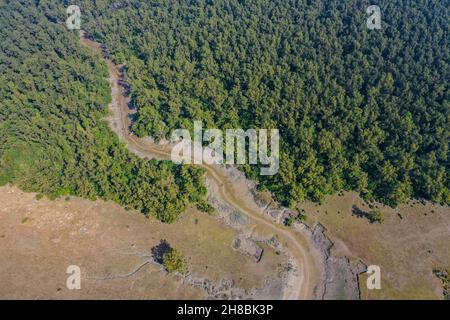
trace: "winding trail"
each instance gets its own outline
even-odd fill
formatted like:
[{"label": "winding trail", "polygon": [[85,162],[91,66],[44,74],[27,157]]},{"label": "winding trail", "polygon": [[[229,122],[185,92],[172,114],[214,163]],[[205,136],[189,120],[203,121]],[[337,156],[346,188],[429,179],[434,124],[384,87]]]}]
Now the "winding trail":
[{"label": "winding trail", "polygon": [[[254,209],[239,197],[238,191],[233,188],[233,183],[224,170],[218,166],[202,164],[201,166],[216,185],[218,192],[218,197],[232,207],[250,217],[255,224],[264,226],[265,230],[277,235],[279,240],[284,245],[295,262],[300,275],[297,279],[284,294],[284,299],[315,299],[314,289],[320,281],[320,274],[317,261],[311,252],[310,241],[307,236],[283,225],[275,223],[269,216]],[[109,70],[109,81],[112,92],[112,101],[109,107],[111,115],[110,125],[113,130],[126,145],[131,152],[142,158],[147,157],[169,160],[171,156],[170,147],[152,143],[147,139],[138,138],[132,135],[129,129],[131,123],[129,115],[133,112],[129,110],[127,98],[124,96],[121,84],[121,73],[118,66],[108,59],[104,58]],[[87,38],[82,30],[81,35],[81,43],[95,52],[101,54],[101,44]]]},{"label": "winding trail", "polygon": [[89,277],[86,279],[93,280],[112,280],[119,279],[128,278],[133,276],[143,269],[143,267],[153,262],[151,260],[147,260],[139,265],[132,271],[128,273],[124,274],[114,275],[103,277]]}]

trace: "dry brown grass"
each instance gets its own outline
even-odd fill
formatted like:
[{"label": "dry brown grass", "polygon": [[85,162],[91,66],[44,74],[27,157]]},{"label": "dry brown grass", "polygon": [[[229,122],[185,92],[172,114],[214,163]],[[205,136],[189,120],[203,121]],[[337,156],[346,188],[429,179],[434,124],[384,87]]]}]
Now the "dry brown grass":
[{"label": "dry brown grass", "polygon": [[[134,276],[125,279],[99,280],[88,279],[128,273],[145,260],[150,251],[162,238],[180,250],[187,259],[189,270],[197,276],[217,281],[223,278],[233,279],[238,286],[249,290],[262,285],[264,279],[277,272],[279,264],[284,262],[283,257],[267,251],[260,263],[256,264],[253,260],[238,253],[231,248],[231,243],[236,236],[236,231],[226,226],[215,218],[193,210],[187,211],[177,223],[170,225],[163,224],[153,219],[147,219],[135,211],[127,212],[114,203],[96,202],[73,198],[69,202],[62,199],[51,201],[44,199],[38,201],[35,196],[10,187],[1,187],[0,195],[0,298],[54,299],[79,298],[86,299],[105,298],[162,299],[205,298],[205,292],[183,284],[179,277],[165,274],[157,265],[149,264]],[[69,291],[66,287],[66,268],[70,265],[79,265],[82,271],[82,289]]]},{"label": "dry brown grass", "polygon": [[424,205],[417,202],[401,206],[395,209],[378,205],[378,209],[385,215],[385,221],[381,224],[370,224],[367,219],[352,216],[352,206],[355,205],[364,210],[371,210],[365,202],[355,193],[345,193],[343,197],[336,196],[328,197],[323,205],[316,205],[312,203],[305,203],[302,207],[307,212],[309,224],[319,220],[328,230],[330,236],[335,243],[336,251],[340,254],[362,259],[366,264],[380,265],[382,274],[382,290],[366,290],[366,275],[361,276],[360,285],[363,299],[442,299],[442,287],[439,280],[431,273],[434,267],[450,268],[450,209],[446,207],[429,204]]}]

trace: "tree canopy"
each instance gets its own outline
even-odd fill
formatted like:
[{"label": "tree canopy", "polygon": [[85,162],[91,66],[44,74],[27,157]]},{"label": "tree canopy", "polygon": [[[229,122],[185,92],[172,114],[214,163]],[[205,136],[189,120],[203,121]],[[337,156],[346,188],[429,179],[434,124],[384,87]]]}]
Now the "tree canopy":
[{"label": "tree canopy", "polygon": [[[450,9],[442,0],[363,1],[343,0],[211,0],[91,1],[81,0],[82,26],[104,44],[117,62],[126,62],[126,81],[130,84],[132,101],[138,112],[132,129],[139,136],[165,137],[175,128],[192,128],[194,120],[201,120],[208,128],[279,128],[281,137],[280,172],[273,176],[258,176],[259,168],[242,166],[249,178],[258,180],[260,189],[272,191],[283,204],[293,205],[305,199],[320,200],[326,195],[342,190],[356,190],[369,199],[376,199],[393,206],[413,197],[450,204],[449,135],[449,109],[450,50],[448,46]],[[0,184],[11,182],[28,191],[40,192],[53,197],[70,194],[93,199],[97,197],[118,202],[126,207],[139,209],[166,222],[174,221],[189,202],[198,203],[200,208],[207,208],[201,170],[168,162],[144,161],[130,154],[101,119],[107,114],[106,104],[111,100],[105,64],[78,44],[78,34],[65,28],[67,3],[53,0],[31,1],[3,1],[0,5]],[[382,14],[382,30],[369,30],[366,26],[366,7],[379,4]]]},{"label": "tree canopy", "polygon": [[125,207],[141,210],[144,214],[155,217],[164,222],[173,222],[189,203],[204,205],[205,188],[203,184],[203,171],[192,167],[176,165],[169,161],[160,162],[140,159],[128,152],[103,119],[107,114],[107,106],[111,99],[111,90],[107,81],[108,73],[105,63],[79,44],[79,32],[67,30],[65,24],[66,14],[64,5],[57,1],[14,1],[1,1],[0,8],[0,113],[0,185],[14,183],[24,190],[42,193],[52,198],[67,195],[74,195],[90,199],[100,198],[115,201]]},{"label": "tree canopy", "polygon": [[[450,73],[449,26],[450,10],[444,1],[434,0],[365,1],[343,0],[302,1],[298,0],[154,0],[148,1],[128,0],[115,4],[102,0],[81,2],[87,28],[101,41],[106,43],[115,61],[127,63],[126,77],[131,86],[132,101],[139,111],[133,130],[140,136],[164,137],[175,128],[191,128],[194,120],[202,120],[208,128],[279,128],[281,135],[281,169],[278,175],[260,177],[258,168],[242,167],[250,178],[259,180],[261,188],[272,190],[284,204],[293,204],[304,199],[321,200],[323,196],[341,190],[357,190],[369,199],[376,199],[391,205],[402,203],[411,197],[428,199],[440,203],[450,204],[449,159],[449,86]],[[382,13],[382,30],[369,30],[366,25],[368,5],[379,5]]]}]

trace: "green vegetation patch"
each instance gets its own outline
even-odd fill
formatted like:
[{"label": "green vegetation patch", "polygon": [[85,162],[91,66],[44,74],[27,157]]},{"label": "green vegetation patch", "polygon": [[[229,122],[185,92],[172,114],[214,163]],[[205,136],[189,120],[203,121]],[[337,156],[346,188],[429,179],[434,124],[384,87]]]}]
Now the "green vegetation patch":
[{"label": "green vegetation patch", "polygon": [[171,162],[162,162],[142,160],[128,152],[102,119],[107,115],[107,105],[111,100],[111,91],[107,80],[108,72],[104,62],[79,44],[79,31],[70,31],[65,27],[66,7],[59,1],[2,1],[0,5],[1,37],[0,48],[0,185],[11,183],[24,190],[38,193],[38,200],[44,194],[51,199],[73,195],[90,199],[112,200],[126,207],[139,210],[166,223],[174,222],[190,203],[199,203],[201,208],[209,209],[203,203],[206,190],[202,183],[204,171],[195,168],[175,165]]},{"label": "green vegetation patch", "polygon": [[206,128],[279,128],[281,136],[280,172],[273,176],[259,177],[259,168],[247,166],[242,168],[250,178],[259,180],[261,189],[272,191],[283,204],[292,205],[305,199],[320,201],[325,195],[344,190],[357,190],[367,199],[373,199],[394,206],[412,197],[450,204],[450,171],[449,167],[450,113],[448,80],[450,76],[450,49],[448,40],[450,12],[443,1],[389,0],[376,1],[382,12],[382,30],[369,30],[366,26],[368,1],[340,0],[297,1],[275,0],[199,0],[149,1],[129,0],[118,9],[105,0],[81,1],[85,16],[85,26],[97,39],[106,44],[111,55],[119,62],[126,61],[126,80],[131,86],[132,103],[138,110],[133,129],[138,136],[167,137],[171,130],[181,128],[192,129],[194,120],[202,120]]},{"label": "green vegetation patch", "polygon": [[171,248],[168,252],[164,254],[163,260],[163,264],[165,268],[169,273],[173,273],[177,272],[179,273],[183,273],[187,270],[186,269],[185,261],[181,253],[177,249],[173,248]]},{"label": "green vegetation patch", "polygon": [[443,292],[444,300],[450,300],[450,276],[448,271],[441,269],[434,269],[433,272],[433,274],[441,280],[443,288]]}]

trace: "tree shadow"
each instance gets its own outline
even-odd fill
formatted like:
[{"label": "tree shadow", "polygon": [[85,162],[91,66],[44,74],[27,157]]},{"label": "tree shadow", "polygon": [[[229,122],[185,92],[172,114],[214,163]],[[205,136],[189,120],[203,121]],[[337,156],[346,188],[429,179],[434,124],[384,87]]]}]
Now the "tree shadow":
[{"label": "tree shadow", "polygon": [[163,259],[165,254],[169,252],[172,248],[168,242],[164,239],[162,239],[159,244],[152,248],[151,251],[152,256],[155,262],[162,264],[164,259]]},{"label": "tree shadow", "polygon": [[382,223],[384,220],[384,216],[380,211],[376,210],[370,211],[368,212],[363,210],[359,208],[355,205],[353,205],[352,208],[352,215],[353,215],[359,218],[363,218],[367,219],[370,223]]},{"label": "tree shadow", "polygon": [[359,218],[369,218],[369,213],[359,208],[355,205],[353,205],[352,208],[352,215],[357,216]]}]

